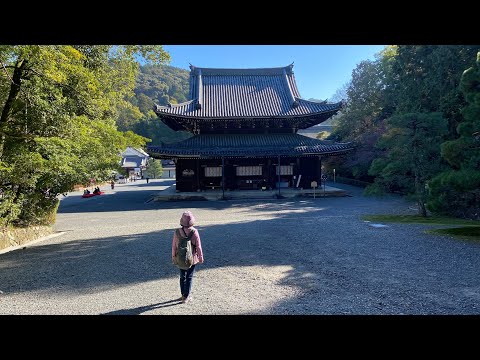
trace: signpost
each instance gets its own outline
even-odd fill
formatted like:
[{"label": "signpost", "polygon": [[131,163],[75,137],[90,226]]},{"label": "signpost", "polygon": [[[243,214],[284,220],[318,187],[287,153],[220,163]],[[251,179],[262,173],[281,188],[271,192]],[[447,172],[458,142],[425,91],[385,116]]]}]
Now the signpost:
[{"label": "signpost", "polygon": [[325,198],[325,183],[327,179],[327,175],[326,174],[322,174],[321,179],[323,183],[324,195]]},{"label": "signpost", "polygon": [[314,193],[314,200],[316,196],[315,190],[317,186],[318,186],[317,181],[312,181],[311,184],[312,189],[313,187]]}]

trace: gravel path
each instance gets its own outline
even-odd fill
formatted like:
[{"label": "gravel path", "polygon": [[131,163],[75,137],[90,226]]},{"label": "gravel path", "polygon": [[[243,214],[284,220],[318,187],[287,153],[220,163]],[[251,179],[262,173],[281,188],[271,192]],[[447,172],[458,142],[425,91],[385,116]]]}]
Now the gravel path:
[{"label": "gravel path", "polygon": [[[29,246],[25,249],[0,254],[0,314],[336,314],[479,314],[480,292],[480,244],[425,234],[426,225],[390,224],[382,228],[375,228],[360,218],[361,214],[411,213],[410,204],[395,196],[380,199],[362,197],[360,189],[340,184],[335,185],[349,191],[352,197],[298,200],[240,201],[146,202],[151,194],[171,184],[169,179],[120,185],[113,191],[105,187],[106,195],[83,200],[74,192],[62,200],[55,229],[65,234]],[[184,209],[191,209],[196,216],[205,254],[205,264],[198,266],[194,278],[191,304],[180,304],[174,300],[179,297],[178,270],[171,265],[170,250],[173,231]]]}]

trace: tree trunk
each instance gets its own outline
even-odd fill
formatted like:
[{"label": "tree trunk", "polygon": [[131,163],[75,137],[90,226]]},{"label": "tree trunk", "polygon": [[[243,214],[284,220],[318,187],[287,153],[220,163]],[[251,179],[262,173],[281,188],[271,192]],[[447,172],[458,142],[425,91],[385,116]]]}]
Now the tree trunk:
[{"label": "tree trunk", "polygon": [[428,216],[427,215],[425,204],[425,187],[424,183],[420,180],[416,170],[415,168],[415,177],[414,182],[415,186],[415,190],[417,201],[417,205],[418,211],[420,216],[424,217]]},{"label": "tree trunk", "polygon": [[427,214],[425,204],[423,201],[423,199],[419,199],[417,202],[418,209],[419,213],[419,215],[423,217],[427,217]]},{"label": "tree trunk", "polygon": [[20,91],[21,83],[21,79],[25,70],[28,60],[24,59],[21,59],[16,61],[15,67],[12,78],[12,83],[10,87],[10,91],[7,99],[3,108],[0,118],[0,159],[2,158],[3,154],[4,145],[6,136],[5,133],[6,125],[12,113],[14,103],[17,98]]}]

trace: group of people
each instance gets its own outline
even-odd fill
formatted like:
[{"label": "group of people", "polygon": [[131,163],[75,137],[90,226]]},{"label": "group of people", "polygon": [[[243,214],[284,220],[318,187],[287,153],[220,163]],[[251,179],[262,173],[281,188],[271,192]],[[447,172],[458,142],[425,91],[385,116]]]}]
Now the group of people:
[{"label": "group of people", "polygon": [[[93,190],[93,194],[97,195],[97,194],[101,193],[100,189],[98,186]],[[85,189],[83,193],[85,195],[91,194],[91,192],[87,189]]]}]

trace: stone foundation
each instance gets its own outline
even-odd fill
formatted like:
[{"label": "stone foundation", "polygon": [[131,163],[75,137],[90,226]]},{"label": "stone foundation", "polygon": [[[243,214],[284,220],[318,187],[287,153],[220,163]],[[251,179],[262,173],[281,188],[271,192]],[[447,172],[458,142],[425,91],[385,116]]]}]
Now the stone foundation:
[{"label": "stone foundation", "polygon": [[22,245],[39,238],[51,234],[53,231],[51,226],[32,226],[25,228],[18,228],[8,227],[0,228],[0,250],[7,248],[11,246],[15,246]]}]

